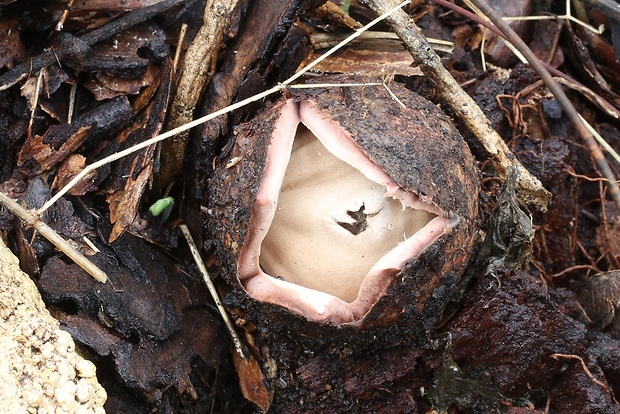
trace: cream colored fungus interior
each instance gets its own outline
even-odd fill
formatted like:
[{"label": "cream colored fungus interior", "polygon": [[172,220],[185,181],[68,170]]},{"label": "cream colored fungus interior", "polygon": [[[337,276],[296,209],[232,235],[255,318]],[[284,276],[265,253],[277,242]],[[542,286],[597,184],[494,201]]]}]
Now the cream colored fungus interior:
[{"label": "cream colored fungus interior", "polygon": [[288,164],[279,196],[275,216],[268,232],[261,245],[260,266],[270,276],[333,295],[347,302],[351,302],[356,298],[363,279],[380,258],[431,221],[436,215],[427,211],[404,208],[399,200],[386,196],[386,189],[381,185],[365,177],[361,172],[331,154],[316,137],[301,123],[296,132],[290,160]]}]

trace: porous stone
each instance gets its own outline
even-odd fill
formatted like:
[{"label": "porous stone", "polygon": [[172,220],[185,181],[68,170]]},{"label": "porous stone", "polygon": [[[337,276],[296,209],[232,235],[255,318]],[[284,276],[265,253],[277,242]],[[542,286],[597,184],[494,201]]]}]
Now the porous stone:
[{"label": "porous stone", "polygon": [[54,319],[46,308],[35,285],[29,277],[19,269],[18,260],[0,239],[0,390],[1,412],[12,413],[64,413],[71,412],[105,414],[103,407],[107,396],[102,386],[98,383],[94,365],[77,354],[73,340],[68,333],[60,329],[58,321]]}]

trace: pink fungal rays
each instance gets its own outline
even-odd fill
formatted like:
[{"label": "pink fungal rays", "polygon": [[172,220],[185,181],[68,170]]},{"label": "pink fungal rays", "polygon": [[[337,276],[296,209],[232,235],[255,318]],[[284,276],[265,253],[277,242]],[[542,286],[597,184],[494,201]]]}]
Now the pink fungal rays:
[{"label": "pink fungal rays", "polygon": [[460,273],[470,243],[476,209],[477,187],[474,163],[468,149],[455,129],[437,107],[402,87],[395,88],[405,104],[405,109],[391,99],[383,87],[358,87],[302,92],[279,102],[240,128],[229,157],[241,160],[235,165],[226,169],[226,161],[217,169],[211,182],[211,222],[225,278],[234,285],[240,285],[250,300],[281,306],[311,321],[334,324],[359,324],[380,300],[386,300],[395,284],[404,284],[408,278],[417,278],[411,288],[423,290],[441,284],[441,276],[425,269],[432,255],[444,255],[437,263],[446,268],[445,257],[458,258],[450,271]]}]

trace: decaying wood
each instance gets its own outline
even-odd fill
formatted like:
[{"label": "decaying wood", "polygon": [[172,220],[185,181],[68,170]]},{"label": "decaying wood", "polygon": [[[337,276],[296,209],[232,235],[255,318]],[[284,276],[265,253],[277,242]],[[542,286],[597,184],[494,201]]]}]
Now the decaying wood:
[{"label": "decaying wood", "polygon": [[[198,277],[190,276],[180,271],[174,262],[149,243],[126,232],[114,244],[102,245],[102,252],[91,259],[108,274],[109,283],[102,285],[93,280],[75,265],[67,263],[55,256],[45,263],[38,285],[50,304],[72,303],[75,310],[60,317],[61,323],[76,339],[106,360],[109,367],[113,365],[118,375],[116,380],[155,402],[162,398],[162,391],[172,387],[170,395],[187,394],[190,403],[196,404],[197,393],[204,396],[205,383],[221,365],[229,350],[229,339],[218,317],[211,310],[211,302],[207,290]],[[196,361],[201,361],[203,379],[189,378]],[[101,219],[99,230],[107,236],[111,226]],[[130,405],[133,397],[126,394],[121,406]],[[218,400],[218,394],[206,395],[211,400]],[[106,408],[111,412],[123,412],[110,407]]]},{"label": "decaying wood", "polygon": [[[539,180],[526,170],[521,163],[517,160],[499,135],[493,128],[489,121],[480,108],[463,90],[441,62],[440,58],[431,48],[421,31],[404,11],[397,11],[385,19],[395,32],[399,35],[422,70],[437,86],[444,100],[449,104],[451,108],[474,134],[487,151],[500,177],[506,178],[510,167],[514,168],[519,172],[518,189],[522,203],[534,205],[542,211],[546,210],[551,195],[542,185]],[[383,14],[397,3],[390,0],[363,0],[378,14]]]}]

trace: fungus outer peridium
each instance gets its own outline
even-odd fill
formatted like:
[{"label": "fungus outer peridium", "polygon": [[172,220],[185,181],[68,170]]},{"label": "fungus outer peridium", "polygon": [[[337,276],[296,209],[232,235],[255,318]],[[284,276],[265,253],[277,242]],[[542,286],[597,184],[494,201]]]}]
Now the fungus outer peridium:
[{"label": "fungus outer peridium", "polygon": [[238,264],[238,276],[246,291],[257,300],[281,305],[316,322],[347,323],[361,319],[386,291],[406,262],[418,256],[458,221],[432,204],[424,203],[414,193],[403,190],[378,166],[369,159],[348,133],[328,114],[315,107],[313,102],[288,100],[283,106],[268,148],[267,162],[256,198],[252,206],[248,232],[240,253]]}]

